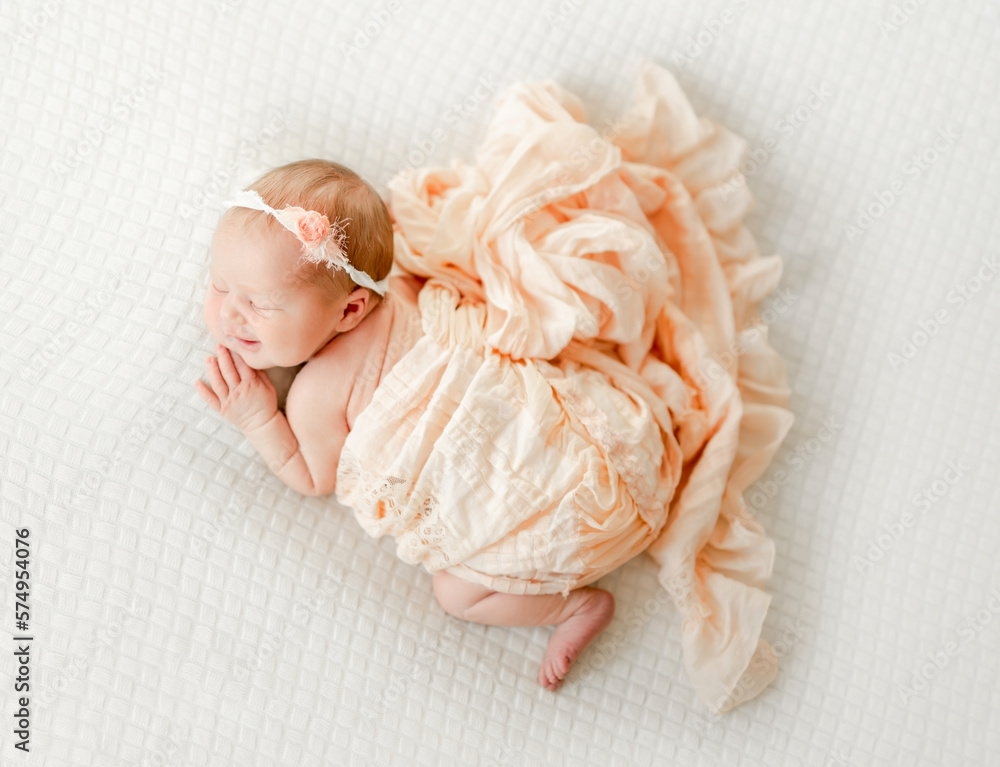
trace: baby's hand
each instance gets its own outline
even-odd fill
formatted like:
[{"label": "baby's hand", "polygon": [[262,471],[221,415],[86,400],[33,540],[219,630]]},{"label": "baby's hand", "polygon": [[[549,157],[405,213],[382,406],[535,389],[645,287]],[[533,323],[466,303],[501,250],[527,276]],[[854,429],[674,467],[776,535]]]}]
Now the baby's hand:
[{"label": "baby's hand", "polygon": [[200,379],[195,382],[196,389],[205,402],[242,431],[246,432],[267,423],[277,411],[277,399],[275,387],[265,372],[250,368],[238,353],[231,353],[229,349],[219,344],[216,348],[218,359],[212,356],[207,357],[208,376],[212,385],[211,389]]}]

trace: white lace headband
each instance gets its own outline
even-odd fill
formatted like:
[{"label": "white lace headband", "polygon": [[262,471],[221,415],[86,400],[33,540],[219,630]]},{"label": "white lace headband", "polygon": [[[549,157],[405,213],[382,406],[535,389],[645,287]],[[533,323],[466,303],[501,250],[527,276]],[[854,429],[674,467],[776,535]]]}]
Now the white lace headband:
[{"label": "white lace headband", "polygon": [[346,256],[345,251],[346,235],[344,231],[344,221],[338,219],[332,227],[326,215],[299,207],[289,206],[279,211],[268,205],[255,190],[243,190],[235,195],[235,200],[223,202],[226,207],[241,207],[264,211],[275,217],[283,226],[294,234],[303,244],[303,255],[300,260],[344,269],[358,285],[369,288],[384,297],[388,284],[389,276],[377,281],[373,280],[366,272],[355,269]]}]

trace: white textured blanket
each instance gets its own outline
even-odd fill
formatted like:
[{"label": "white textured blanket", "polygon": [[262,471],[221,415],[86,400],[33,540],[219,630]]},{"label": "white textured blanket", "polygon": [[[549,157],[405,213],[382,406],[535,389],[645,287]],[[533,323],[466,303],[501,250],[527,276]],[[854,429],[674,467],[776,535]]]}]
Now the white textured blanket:
[{"label": "white textured blanket", "polygon": [[[838,1],[827,3],[485,2],[280,3],[246,0],[70,3],[33,1],[0,5],[0,568],[0,708],[0,765],[579,765],[990,765],[1000,762],[1000,580],[998,328],[1000,14],[994,4]],[[333,498],[304,498],[280,485],[241,436],[205,408],[193,388],[211,343],[200,316],[209,238],[222,199],[269,167],[310,155],[337,158],[383,189],[401,169],[470,158],[490,118],[493,98],[510,82],[551,78],[581,97],[598,131],[627,106],[643,58],[671,68],[696,110],[745,137],[751,149],[742,169],[757,203],[746,220],[763,253],[781,253],[783,299],[765,303],[770,341],[787,363],[794,424],[769,470],[747,492],[747,502],[777,546],[764,636],[778,656],[780,673],[759,697],[718,718],[707,713],[684,675],[679,612],[661,594],[654,563],[642,556],[599,580],[619,602],[616,619],[555,694],[539,687],[534,675],[552,629],[488,627],[456,621],[435,604],[426,572],[398,559],[391,539],[372,540]],[[19,651],[16,530],[29,529],[28,654]],[[31,690],[14,690],[26,672]]]}]

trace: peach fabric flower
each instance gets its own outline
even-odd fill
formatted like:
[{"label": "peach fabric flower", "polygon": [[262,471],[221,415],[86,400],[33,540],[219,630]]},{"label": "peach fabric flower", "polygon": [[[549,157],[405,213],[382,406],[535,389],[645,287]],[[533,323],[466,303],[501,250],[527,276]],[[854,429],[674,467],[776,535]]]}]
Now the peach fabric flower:
[{"label": "peach fabric flower", "polygon": [[312,211],[307,211],[305,215],[300,219],[298,224],[299,230],[299,236],[307,246],[316,244],[326,238],[330,231],[330,225],[329,221],[325,215]]},{"label": "peach fabric flower", "polygon": [[277,212],[275,215],[284,226],[294,233],[307,249],[312,250],[327,238],[331,231],[331,226],[327,217],[320,213],[298,207],[291,206]]}]

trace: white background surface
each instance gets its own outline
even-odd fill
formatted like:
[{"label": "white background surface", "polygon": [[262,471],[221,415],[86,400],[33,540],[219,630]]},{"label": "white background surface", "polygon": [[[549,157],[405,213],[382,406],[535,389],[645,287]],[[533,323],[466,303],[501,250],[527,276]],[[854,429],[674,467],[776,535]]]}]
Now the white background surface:
[{"label": "white background surface", "polygon": [[[395,2],[391,5],[240,2],[0,2],[0,611],[4,644],[13,630],[13,530],[31,527],[32,704],[31,755],[14,750],[12,655],[0,650],[0,765],[123,765],[988,765],[1000,763],[1000,564],[998,279],[1000,184],[1000,9],[993,3],[777,2]],[[765,637],[781,656],[779,677],[762,696],[719,718],[706,715],[683,679],[674,607],[642,612],[658,589],[651,560],[640,556],[599,583],[617,596],[616,620],[555,695],[537,686],[536,671],[552,628],[491,628],[453,620],[434,602],[428,573],[397,560],[391,540],[369,540],[333,498],[302,498],[271,476],[246,439],[204,406],[192,386],[212,345],[201,318],[208,244],[221,199],[272,166],[310,155],[343,161],[379,187],[402,167],[471,157],[499,89],[514,80],[551,78],[583,98],[596,127],[627,107],[642,56],[672,69],[698,111],[745,137],[763,161],[746,172],[758,204],[748,220],[764,255],[781,254],[792,307],[774,313],[769,338],[787,362],[796,421],[771,469],[746,496],[778,547]]]}]

